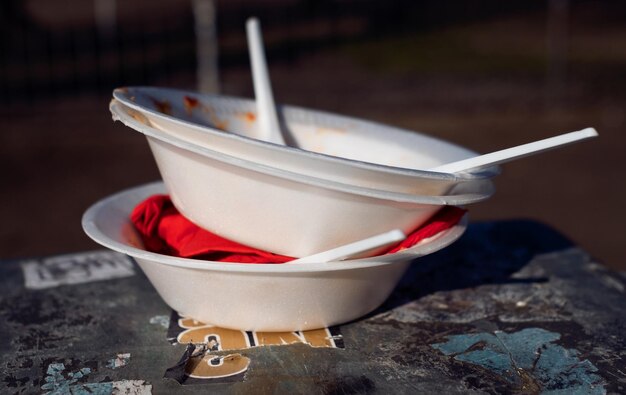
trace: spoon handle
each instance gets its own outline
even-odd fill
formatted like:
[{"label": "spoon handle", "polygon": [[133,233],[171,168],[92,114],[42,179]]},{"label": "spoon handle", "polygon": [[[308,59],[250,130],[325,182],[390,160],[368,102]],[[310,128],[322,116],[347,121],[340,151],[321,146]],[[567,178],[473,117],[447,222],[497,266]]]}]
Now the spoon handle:
[{"label": "spoon handle", "polygon": [[353,258],[359,255],[375,249],[390,245],[405,239],[406,235],[399,229],[395,229],[369,238],[364,239],[329,250],[301,258],[286,262],[285,264],[316,263],[320,263],[334,261],[340,261],[349,258]]},{"label": "spoon handle", "polygon": [[257,109],[257,113],[262,139],[277,144],[286,145],[281,133],[271,86],[269,76],[262,39],[260,24],[257,18],[249,18],[246,23],[246,29],[253,79],[254,90],[256,99]]},{"label": "spoon handle", "polygon": [[448,173],[455,173],[470,170],[481,167],[491,166],[510,161],[552,149],[599,135],[594,128],[587,128],[582,130],[568,133],[537,141],[482,155],[446,164],[433,168],[429,169],[430,171]]}]

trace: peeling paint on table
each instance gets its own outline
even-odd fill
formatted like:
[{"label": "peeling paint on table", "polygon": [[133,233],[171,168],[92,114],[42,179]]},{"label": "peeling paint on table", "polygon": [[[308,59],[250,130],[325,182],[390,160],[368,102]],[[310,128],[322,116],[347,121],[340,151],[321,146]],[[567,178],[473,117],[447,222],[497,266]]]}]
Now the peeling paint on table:
[{"label": "peeling paint on table", "polygon": [[48,366],[45,382],[41,387],[45,394],[54,395],[76,394],[77,395],[87,394],[98,395],[107,395],[123,393],[129,395],[144,395],[151,394],[152,386],[147,384],[142,380],[125,380],[109,382],[80,382],[91,373],[91,368],[83,368],[74,372],[65,372],[65,365],[62,363],[53,363]]},{"label": "peeling paint on table", "polygon": [[605,381],[595,373],[599,370],[587,359],[581,360],[577,350],[565,348],[553,342],[560,339],[560,334],[539,328],[528,328],[512,333],[498,331],[463,334],[449,336],[447,342],[431,345],[435,348],[459,361],[475,364],[495,372],[511,382],[519,386],[523,392],[549,394],[560,392],[571,394],[605,394]]},{"label": "peeling paint on table", "polygon": [[107,367],[114,369],[119,368],[125,366],[129,363],[131,355],[130,353],[120,353],[122,354],[117,354],[116,358],[110,359],[107,364]]},{"label": "peeling paint on table", "polygon": [[167,315],[157,315],[150,318],[149,323],[152,324],[159,325],[167,329],[169,326],[170,321],[170,317]]}]

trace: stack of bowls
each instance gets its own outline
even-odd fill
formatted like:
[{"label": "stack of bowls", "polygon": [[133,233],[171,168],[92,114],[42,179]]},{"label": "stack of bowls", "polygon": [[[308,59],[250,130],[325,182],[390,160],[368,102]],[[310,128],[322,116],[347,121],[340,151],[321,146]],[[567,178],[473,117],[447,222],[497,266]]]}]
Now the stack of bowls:
[{"label": "stack of bowls", "polygon": [[115,89],[110,109],[115,119],[146,136],[164,181],[125,191],[96,203],[83,215],[83,226],[87,234],[102,245],[134,257],[166,303],[180,313],[206,323],[232,329],[266,331],[288,331],[313,329],[350,321],[374,310],[388,297],[412,260],[445,247],[460,237],[466,228],[467,217],[453,227],[400,252],[385,254],[373,250],[370,257],[344,261],[277,265],[210,262],[158,254],[145,249],[129,218],[132,208],[153,194],[168,193],[177,209],[195,224],[221,236],[264,250],[295,257],[311,255],[394,229],[408,233],[423,224],[445,205],[462,206],[488,199],[494,191],[491,179],[498,172],[497,168],[462,174],[446,174],[422,170],[477,155],[472,151],[426,135],[352,118],[289,106],[279,108],[288,147],[259,140],[255,101],[251,100],[148,87]]},{"label": "stack of bowls", "polygon": [[145,87],[115,89],[110,109],[115,119],[146,135],[165,184],[174,204],[181,213],[199,226],[222,236],[250,246],[284,255],[300,257],[316,253],[394,229],[408,233],[425,222],[444,205],[465,205],[488,199],[494,190],[491,178],[498,172],[496,167],[476,173],[448,174],[420,170],[477,155],[472,151],[426,135],[352,118],[288,106],[281,107],[280,112],[290,147],[254,139],[258,126],[255,101],[215,95],[201,95],[186,91]]}]

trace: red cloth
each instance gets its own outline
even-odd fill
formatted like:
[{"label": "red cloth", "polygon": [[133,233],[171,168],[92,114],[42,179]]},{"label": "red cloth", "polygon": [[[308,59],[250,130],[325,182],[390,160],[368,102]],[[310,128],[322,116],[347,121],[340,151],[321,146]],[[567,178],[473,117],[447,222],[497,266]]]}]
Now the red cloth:
[{"label": "red cloth", "polygon": [[[203,229],[192,223],[178,212],[167,195],[153,195],[137,205],[131,214],[131,220],[142,237],[146,249],[153,252],[181,257],[227,262],[256,263],[284,263],[294,258],[252,248],[224,238]],[[466,211],[454,206],[446,206],[439,211],[424,225],[412,232],[405,240],[390,248],[387,253],[396,252],[410,247],[422,240],[435,235],[457,224]]]}]

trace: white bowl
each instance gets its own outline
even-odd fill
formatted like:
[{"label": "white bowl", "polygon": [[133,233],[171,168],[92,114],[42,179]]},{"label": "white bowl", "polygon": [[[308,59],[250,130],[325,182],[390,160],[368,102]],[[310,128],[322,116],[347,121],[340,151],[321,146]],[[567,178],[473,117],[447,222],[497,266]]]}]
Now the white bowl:
[{"label": "white bowl", "polygon": [[229,239],[261,249],[288,256],[301,257],[310,255],[395,229],[400,229],[406,234],[425,222],[443,205],[463,205],[486,199],[493,193],[493,184],[489,181],[463,184],[467,193],[456,196],[422,196],[389,192],[353,186],[294,173],[253,163],[189,143],[146,125],[141,114],[127,111],[114,99],[111,103],[111,112],[124,124],[145,134],[173,203],[182,214],[197,225]]},{"label": "white bowl", "polygon": [[230,329],[265,331],[289,331],[314,329],[343,323],[365,315],[381,305],[390,294],[412,260],[445,247],[460,237],[466,228],[467,217],[455,226],[415,246],[397,253],[369,258],[338,262],[312,263],[297,265],[223,263],[173,257],[146,251],[129,218],[131,212],[138,203],[151,195],[165,193],[163,183],[154,183],[127,190],[104,199],[90,207],[85,213],[82,220],[84,230],[94,241],[106,247],[133,257],[166,303],[180,313],[206,323]]},{"label": "white bowl", "polygon": [[251,100],[216,95],[200,94],[188,91],[151,87],[128,87],[114,90],[113,96],[126,106],[141,112],[153,126],[195,144],[236,157],[301,174],[352,185],[394,192],[421,195],[437,195],[454,194],[453,188],[458,184],[487,179],[497,174],[499,168],[495,167],[475,173],[453,174],[432,172],[423,170],[443,164],[475,156],[477,153],[451,143],[419,133],[353,118],[290,106],[279,107],[284,129],[288,131],[286,141],[295,147],[278,145],[257,139],[256,104]]}]

